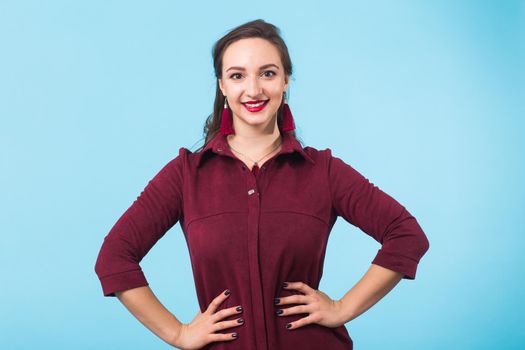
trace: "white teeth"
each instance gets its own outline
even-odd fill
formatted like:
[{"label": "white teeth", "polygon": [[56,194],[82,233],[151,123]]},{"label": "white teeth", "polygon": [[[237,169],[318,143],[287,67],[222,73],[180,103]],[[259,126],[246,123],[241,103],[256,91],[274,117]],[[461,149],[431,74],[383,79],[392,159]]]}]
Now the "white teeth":
[{"label": "white teeth", "polygon": [[246,103],[247,106],[250,107],[256,107],[260,106],[266,102],[267,101],[265,101],[255,104],[250,104]]}]

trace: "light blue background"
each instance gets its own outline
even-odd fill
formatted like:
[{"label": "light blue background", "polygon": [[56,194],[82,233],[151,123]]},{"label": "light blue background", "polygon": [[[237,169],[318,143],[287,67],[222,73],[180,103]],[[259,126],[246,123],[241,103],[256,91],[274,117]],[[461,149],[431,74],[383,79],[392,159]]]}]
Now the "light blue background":
[{"label": "light blue background", "polygon": [[[0,137],[1,229],[0,348],[5,349],[166,349],[170,347],[144,327],[114,298],[104,298],[93,266],[104,236],[156,173],[184,147],[194,150],[202,143],[202,126],[212,107],[215,86],[210,49],[215,41],[235,26],[259,17],[280,27],[289,48],[295,70],[289,100],[300,138],[309,146],[331,150],[408,208],[430,238],[430,249],[421,261],[414,281],[405,280],[363,315],[346,324],[356,349],[517,349],[525,340],[523,249],[525,194],[524,177],[525,1],[312,1],[282,2],[80,1],[1,1],[0,6]],[[156,295],[182,322],[190,322],[198,310],[189,257],[179,223],[150,252],[141,264]],[[366,272],[380,245],[340,217],[330,237],[321,289],[333,298],[341,298]]]}]

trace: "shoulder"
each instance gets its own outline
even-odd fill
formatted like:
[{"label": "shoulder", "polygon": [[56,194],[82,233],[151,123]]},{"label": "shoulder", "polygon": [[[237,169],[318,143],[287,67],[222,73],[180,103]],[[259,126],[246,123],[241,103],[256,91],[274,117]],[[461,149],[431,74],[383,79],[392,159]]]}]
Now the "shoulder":
[{"label": "shoulder", "polygon": [[192,152],[188,149],[184,147],[180,147],[177,154],[172,154],[167,162],[162,168],[161,172],[175,172],[182,173],[182,170],[186,167],[185,165],[189,157],[191,156]]},{"label": "shoulder", "polygon": [[332,149],[327,147],[328,148],[319,149],[311,146],[307,146],[303,148],[304,152],[314,160],[316,164],[316,167],[321,168],[328,172],[328,175],[331,177],[341,174],[346,177],[351,176],[361,176],[362,174],[357,171],[352,165],[341,157],[333,153]]},{"label": "shoulder", "polygon": [[185,147],[180,147],[177,156],[171,160],[184,169],[190,171],[198,166],[200,162],[204,155],[212,153],[210,149],[205,150],[199,149],[195,151],[191,151],[191,150]]},{"label": "shoulder", "polygon": [[305,146],[303,149],[305,153],[309,156],[317,163],[319,163],[323,164],[329,162],[329,161],[332,157],[332,150],[329,148],[320,149],[322,148],[316,148],[312,146]]}]

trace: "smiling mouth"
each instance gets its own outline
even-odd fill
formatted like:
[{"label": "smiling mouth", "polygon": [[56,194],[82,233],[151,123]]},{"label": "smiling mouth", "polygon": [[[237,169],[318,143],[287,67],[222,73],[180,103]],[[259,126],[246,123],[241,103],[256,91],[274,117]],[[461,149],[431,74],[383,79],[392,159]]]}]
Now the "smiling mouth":
[{"label": "smiling mouth", "polygon": [[266,105],[268,104],[269,100],[264,101],[253,104],[245,103],[242,103],[248,111],[253,112],[258,112],[265,108]]},{"label": "smiling mouth", "polygon": [[252,102],[248,103],[247,102],[243,103],[242,104],[248,107],[254,108],[257,107],[261,106],[269,101],[270,100],[258,100],[258,101],[251,103]]}]

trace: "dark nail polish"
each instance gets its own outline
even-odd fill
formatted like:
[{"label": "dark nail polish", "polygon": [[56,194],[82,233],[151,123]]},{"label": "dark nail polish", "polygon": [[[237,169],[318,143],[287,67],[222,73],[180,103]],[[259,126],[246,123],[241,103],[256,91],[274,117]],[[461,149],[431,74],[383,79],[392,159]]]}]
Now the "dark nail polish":
[{"label": "dark nail polish", "polygon": [[242,306],[240,306],[235,309],[239,312],[242,312],[243,310]]},{"label": "dark nail polish", "polygon": [[231,292],[228,288],[224,293],[225,295],[229,295]]},{"label": "dark nail polish", "polygon": [[236,321],[239,323],[244,323],[244,322],[243,318],[241,318]]},{"label": "dark nail polish", "polygon": [[288,284],[289,283],[285,282],[282,284],[283,288],[284,288],[288,286]]},{"label": "dark nail polish", "polygon": [[283,313],[283,310],[282,309],[278,309],[277,311],[276,309],[276,314],[279,315]]},{"label": "dark nail polish", "polygon": [[275,298],[274,300],[274,304],[278,304],[280,301],[280,299],[279,298]]},{"label": "dark nail polish", "polygon": [[292,326],[291,325],[289,322],[286,326],[287,330],[288,329]]},{"label": "dark nail polish", "polygon": [[232,337],[237,338],[238,338],[238,333],[234,333],[233,332]]}]

